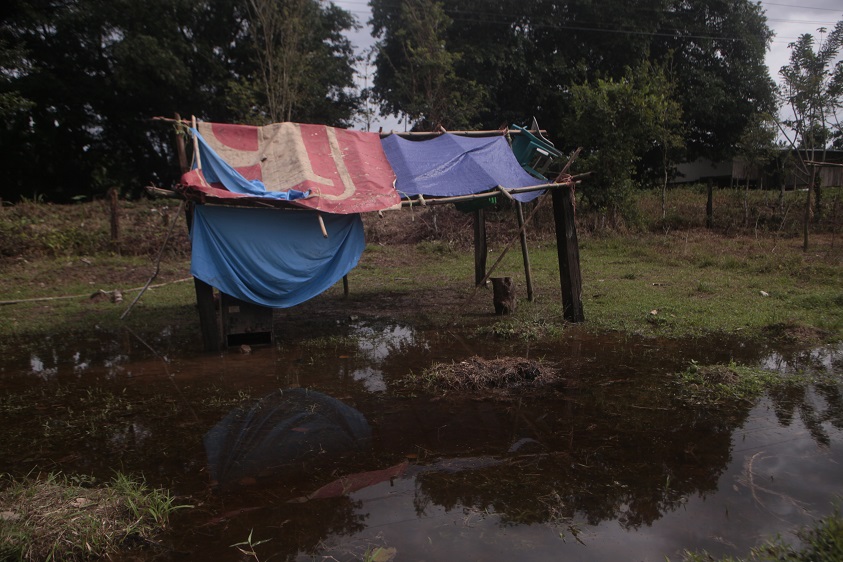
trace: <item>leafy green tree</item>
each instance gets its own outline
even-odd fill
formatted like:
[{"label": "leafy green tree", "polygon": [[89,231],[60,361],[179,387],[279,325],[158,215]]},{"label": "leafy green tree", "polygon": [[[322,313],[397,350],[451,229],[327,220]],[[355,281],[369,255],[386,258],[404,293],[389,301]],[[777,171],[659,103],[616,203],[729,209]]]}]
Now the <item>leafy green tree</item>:
[{"label": "leafy green tree", "polygon": [[[746,166],[747,176],[753,175],[759,178],[759,187],[763,188],[764,173],[768,165],[775,157],[778,151],[776,141],[778,132],[775,121],[771,115],[757,114],[747,126],[738,143],[738,155]],[[749,183],[749,177],[747,177],[745,188],[744,205],[744,218],[746,223],[749,219],[749,206],[748,201]],[[783,194],[783,182],[781,188]]]},{"label": "leafy green tree", "polygon": [[[584,152],[580,160],[582,168],[594,171],[594,176],[583,186],[583,196],[588,203],[606,212],[613,218],[628,211],[627,199],[633,188],[637,165],[646,151],[654,145],[662,145],[661,149],[666,155],[675,149],[681,114],[680,106],[670,97],[673,87],[662,69],[644,63],[635,69],[629,69],[622,79],[600,79],[571,87],[574,115],[567,128],[582,144]],[[602,125],[596,127],[592,126],[595,121]]]},{"label": "leafy green tree", "polygon": [[257,64],[250,82],[255,91],[251,99],[261,101],[248,109],[249,120],[262,123],[284,121],[319,122],[343,126],[349,125],[359,103],[358,97],[350,93],[354,83],[354,54],[350,41],[341,32],[358,27],[353,16],[332,3],[323,4],[315,0],[248,0],[249,33]]},{"label": "leafy green tree", "polygon": [[843,19],[826,35],[826,28],[819,29],[820,39],[816,44],[813,34],[802,34],[796,42],[790,45],[791,51],[789,63],[780,70],[782,81],[779,91],[779,101],[790,115],[781,121],[781,129],[798,158],[801,171],[809,178],[803,226],[803,248],[807,251],[809,243],[809,227],[812,209],[812,194],[816,193],[816,213],[821,214],[821,190],[817,181],[816,166],[809,165],[807,161],[824,160],[832,129],[840,129],[839,113],[843,103],[843,61],[835,62],[843,44]]},{"label": "leafy green tree", "polygon": [[375,91],[380,93],[381,106],[387,113],[404,114],[415,124],[413,128],[432,130],[442,127],[449,129],[465,129],[472,125],[483,101],[483,92],[475,82],[458,77],[455,70],[462,54],[447,49],[444,37],[453,20],[444,14],[443,4],[429,0],[403,0],[397,15],[398,25],[379,42],[379,49],[383,55],[378,57],[378,73],[375,79]]},{"label": "leafy green tree", "polygon": [[[494,128],[507,123],[529,123],[534,115],[543,126],[562,137],[562,143],[571,149],[581,143],[565,127],[573,115],[572,86],[597,79],[622,80],[628,68],[636,68],[645,60],[657,65],[671,60],[671,78],[678,86],[672,96],[682,105],[682,136],[690,158],[704,157],[718,162],[732,157],[745,127],[755,113],[774,111],[773,86],[763,58],[772,36],[761,5],[751,0],[575,0],[563,2],[556,0],[484,0],[442,0],[443,11],[453,22],[444,33],[444,47],[458,56],[454,61],[455,76],[475,83],[484,90],[486,98],[478,116],[483,128]],[[395,85],[409,69],[394,38],[401,28],[400,3],[393,0],[371,0],[374,30],[382,40],[375,90],[391,111],[400,111],[404,105]],[[662,170],[662,154],[653,153],[653,169]],[[596,117],[581,115],[594,128],[604,126]]]},{"label": "leafy green tree", "polygon": [[10,73],[21,66],[24,59],[24,51],[18,46],[10,46],[6,40],[0,39],[0,117],[5,119],[9,118],[13,118],[16,113],[27,110],[32,106],[31,102],[22,96],[19,91],[13,88]]},{"label": "leafy green tree", "polygon": [[682,105],[686,141],[689,159],[704,158],[717,162],[732,159],[740,139],[747,126],[758,113],[773,113],[775,108],[774,85],[765,64],[765,54],[772,38],[761,4],[745,0],[673,0],[664,11],[659,33],[654,37],[651,54],[657,60],[670,55],[675,79],[680,86],[677,92]]}]

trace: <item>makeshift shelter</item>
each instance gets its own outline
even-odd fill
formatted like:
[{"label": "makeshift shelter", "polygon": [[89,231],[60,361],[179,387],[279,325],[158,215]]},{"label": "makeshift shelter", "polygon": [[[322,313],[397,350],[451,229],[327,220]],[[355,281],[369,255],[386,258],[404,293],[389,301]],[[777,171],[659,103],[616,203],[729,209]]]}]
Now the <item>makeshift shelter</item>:
[{"label": "makeshift shelter", "polygon": [[[208,123],[201,123],[190,128],[194,141],[194,166],[183,175],[179,193],[195,203],[191,228],[192,250],[191,273],[195,276],[206,349],[218,349],[220,340],[212,298],[213,287],[222,293],[222,340],[229,345],[238,343],[237,334],[267,330],[267,320],[240,322],[244,310],[260,311],[260,307],[281,308],[298,304],[326,290],[355,267],[365,246],[360,213],[442,202],[485,202],[497,196],[508,198],[519,204],[539,196],[544,190],[574,186],[569,176],[562,182],[550,182],[531,166],[537,158],[561,155],[546,140],[523,129],[456,134],[435,134],[428,140],[411,140],[396,134],[383,135],[308,124],[280,123],[262,127]],[[478,284],[485,278],[485,235],[475,277]],[[507,134],[524,135],[517,145],[521,163],[507,140]],[[574,306],[582,312],[578,289]],[[526,240],[521,230],[527,268]],[[578,278],[578,254],[565,259],[575,259]],[[478,233],[482,211],[475,220]]]}]

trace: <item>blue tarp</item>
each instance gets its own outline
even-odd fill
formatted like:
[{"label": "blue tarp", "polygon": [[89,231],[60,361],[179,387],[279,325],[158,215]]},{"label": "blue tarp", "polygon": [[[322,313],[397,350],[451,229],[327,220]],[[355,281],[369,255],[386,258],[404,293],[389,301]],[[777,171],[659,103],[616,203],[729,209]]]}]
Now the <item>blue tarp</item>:
[{"label": "blue tarp", "polygon": [[356,266],[365,246],[362,220],[358,214],[344,215],[324,214],[323,219],[329,236],[324,239],[315,211],[282,211],[275,209],[221,207],[196,205],[191,233],[192,248],[191,274],[227,294],[243,300],[273,308],[284,308],[297,305],[325,291]]},{"label": "blue tarp", "polygon": [[[520,165],[505,138],[501,136],[478,138],[444,134],[434,139],[422,141],[411,141],[394,134],[382,139],[383,149],[397,177],[396,188],[403,197],[418,195],[438,197],[466,195],[490,191],[499,186],[508,189],[540,185],[547,182],[529,175]],[[525,202],[536,198],[541,192],[537,191],[515,195],[516,199]]]}]

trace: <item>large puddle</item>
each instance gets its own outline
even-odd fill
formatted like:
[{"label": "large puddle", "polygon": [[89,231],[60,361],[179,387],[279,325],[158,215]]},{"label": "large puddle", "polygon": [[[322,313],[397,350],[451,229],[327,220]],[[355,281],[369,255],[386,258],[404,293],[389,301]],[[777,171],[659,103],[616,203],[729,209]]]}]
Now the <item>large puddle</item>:
[{"label": "large puddle", "polygon": [[[746,555],[753,545],[778,533],[786,536],[832,510],[843,489],[843,401],[840,384],[781,391],[728,409],[694,408],[678,402],[673,374],[694,360],[702,364],[733,361],[789,372],[815,370],[843,374],[843,346],[806,350],[772,350],[731,341],[674,342],[569,331],[555,344],[513,343],[454,332],[424,332],[387,322],[355,320],[315,343],[289,335],[276,345],[210,356],[184,352],[199,342],[176,342],[166,330],[151,342],[142,342],[130,333],[91,333],[84,339],[30,343],[17,355],[3,358],[0,370],[0,470],[19,477],[37,469],[109,479],[115,470],[143,475],[151,485],[167,487],[192,509],[177,510],[159,548],[145,550],[142,559],[242,560],[234,545],[252,535],[260,560],[360,560],[379,546],[396,554],[396,560],[680,560],[685,549],[706,550],[715,555]],[[558,365],[566,382],[542,395],[492,399],[473,396],[429,396],[400,384],[402,377],[439,361],[460,361],[472,355],[540,358]]]}]

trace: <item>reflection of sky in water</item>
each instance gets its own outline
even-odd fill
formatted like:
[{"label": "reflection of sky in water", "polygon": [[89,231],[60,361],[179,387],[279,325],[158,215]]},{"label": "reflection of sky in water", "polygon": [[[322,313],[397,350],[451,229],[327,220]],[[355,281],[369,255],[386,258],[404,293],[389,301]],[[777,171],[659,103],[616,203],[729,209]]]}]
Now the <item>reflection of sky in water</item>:
[{"label": "reflection of sky in water", "polygon": [[97,370],[97,365],[100,361],[107,377],[112,378],[127,374],[127,370],[132,358],[127,354],[117,352],[102,358],[94,360],[83,351],[69,351],[62,353],[59,348],[55,348],[33,353],[29,356],[29,372],[45,381],[72,374],[79,376]]},{"label": "reflection of sky in water", "polygon": [[88,361],[82,359],[80,352],[76,352],[73,356],[73,368],[74,372],[79,373],[87,370],[90,365]]},{"label": "reflection of sky in water", "polygon": [[[788,541],[795,541],[794,530],[833,510],[833,500],[843,492],[839,466],[843,461],[843,430],[824,424],[832,445],[819,446],[799,417],[784,425],[777,420],[771,400],[762,399],[751,411],[745,423],[732,434],[730,462],[720,475],[717,489],[683,498],[673,509],[666,510],[650,525],[627,528],[618,523],[627,505],[617,504],[614,517],[592,526],[581,511],[569,522],[523,525],[503,524],[506,517],[485,506],[456,504],[445,507],[418,496],[419,489],[413,476],[396,479],[363,489],[350,496],[360,502],[355,514],[365,518],[367,528],[352,535],[324,537],[325,554],[341,553],[356,548],[362,552],[373,544],[384,545],[428,559],[527,560],[586,560],[594,562],[625,560],[682,560],[684,549],[706,550],[717,557],[743,555],[762,540],[780,534]],[[829,405],[814,393],[809,393],[813,408],[821,412]]]},{"label": "reflection of sky in water", "polygon": [[115,429],[110,438],[112,445],[119,448],[136,447],[141,445],[152,436],[152,432],[140,423],[134,422],[122,427]]},{"label": "reflection of sky in water", "polygon": [[404,351],[408,347],[421,345],[427,349],[427,342],[420,342],[415,330],[411,327],[402,325],[390,324],[381,327],[360,323],[352,326],[351,336],[357,339],[358,351],[358,357],[368,365],[352,371],[351,376],[357,381],[362,382],[367,391],[374,392],[381,392],[387,389],[383,376],[383,371],[377,368],[393,354]]},{"label": "reflection of sky in water", "polygon": [[129,362],[129,357],[126,355],[119,355],[119,354],[104,360],[104,366],[109,377],[115,377],[125,371],[124,364]]},{"label": "reflection of sky in water", "polygon": [[761,360],[761,367],[765,369],[785,373],[792,373],[802,370],[814,370],[830,374],[843,368],[843,343],[820,347],[794,354],[787,357],[775,351]]},{"label": "reflection of sky in water", "polygon": [[382,392],[386,390],[386,384],[383,378],[383,371],[371,368],[367,366],[361,369],[355,369],[351,374],[354,380],[362,382],[366,390],[370,392]]},{"label": "reflection of sky in water", "polygon": [[33,355],[30,358],[31,373],[46,381],[54,377],[58,373],[58,368],[54,366],[52,367],[47,367],[42,359],[39,356]]}]

